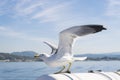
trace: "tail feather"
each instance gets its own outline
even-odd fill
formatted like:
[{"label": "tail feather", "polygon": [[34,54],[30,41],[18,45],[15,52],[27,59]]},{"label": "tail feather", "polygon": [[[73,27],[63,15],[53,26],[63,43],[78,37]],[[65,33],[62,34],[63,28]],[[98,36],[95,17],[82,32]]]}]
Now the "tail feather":
[{"label": "tail feather", "polygon": [[87,59],[87,57],[74,57],[74,61],[83,61]]}]

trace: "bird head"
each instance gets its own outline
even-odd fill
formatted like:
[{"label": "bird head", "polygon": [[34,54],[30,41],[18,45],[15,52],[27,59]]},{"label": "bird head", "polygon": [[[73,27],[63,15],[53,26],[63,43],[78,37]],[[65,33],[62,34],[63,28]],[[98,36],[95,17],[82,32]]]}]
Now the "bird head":
[{"label": "bird head", "polygon": [[38,58],[39,58],[43,60],[47,58],[49,56],[46,54],[37,54],[33,57]]},{"label": "bird head", "polygon": [[34,58],[38,58],[40,55],[41,54],[38,54],[34,55]]}]

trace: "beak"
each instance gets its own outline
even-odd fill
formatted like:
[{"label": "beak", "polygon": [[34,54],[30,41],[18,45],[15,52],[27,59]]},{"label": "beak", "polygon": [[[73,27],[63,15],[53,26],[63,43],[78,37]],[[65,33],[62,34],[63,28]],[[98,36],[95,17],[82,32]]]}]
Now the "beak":
[{"label": "beak", "polygon": [[103,27],[103,30],[107,30],[108,29]]},{"label": "beak", "polygon": [[33,56],[35,57],[33,58],[38,58],[39,56],[39,54],[37,54]]}]

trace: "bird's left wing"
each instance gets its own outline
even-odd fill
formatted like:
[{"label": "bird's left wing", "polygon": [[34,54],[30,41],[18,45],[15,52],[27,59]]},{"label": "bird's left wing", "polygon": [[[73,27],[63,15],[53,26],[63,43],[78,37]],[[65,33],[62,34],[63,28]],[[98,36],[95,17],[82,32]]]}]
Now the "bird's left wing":
[{"label": "bird's left wing", "polygon": [[57,50],[57,46],[47,41],[43,42],[46,44],[52,49],[51,54],[54,54]]}]

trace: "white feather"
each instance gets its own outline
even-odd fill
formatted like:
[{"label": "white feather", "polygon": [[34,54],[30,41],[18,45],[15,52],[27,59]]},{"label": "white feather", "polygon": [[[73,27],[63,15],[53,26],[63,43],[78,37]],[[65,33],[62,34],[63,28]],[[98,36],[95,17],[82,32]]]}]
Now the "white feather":
[{"label": "white feather", "polygon": [[58,49],[51,44],[49,43],[45,43],[48,45],[53,49],[56,51],[51,54],[54,54],[48,57],[46,56],[45,55],[40,58],[44,58],[43,61],[50,66],[56,67],[57,66],[63,66],[69,63],[71,63],[75,60],[79,60],[81,61],[87,59],[87,57],[82,57],[78,58],[76,57],[74,58],[71,49],[72,51],[72,45],[74,41],[74,39],[79,37],[82,36],[95,33],[99,32],[103,30],[106,30],[106,28],[105,28],[101,25],[85,25],[81,26],[77,26],[69,28],[60,32],[59,37],[59,42]]},{"label": "white feather", "polygon": [[87,57],[74,57],[74,59],[73,57],[74,61],[83,61],[87,59]]}]

